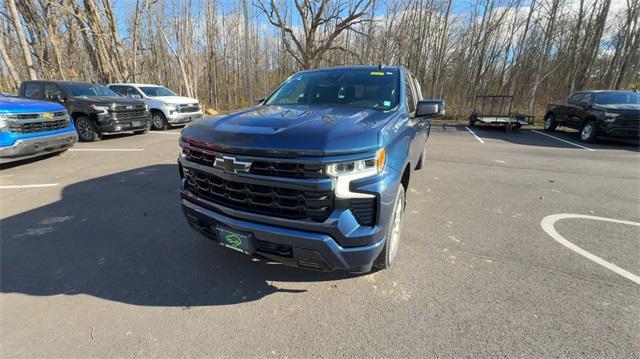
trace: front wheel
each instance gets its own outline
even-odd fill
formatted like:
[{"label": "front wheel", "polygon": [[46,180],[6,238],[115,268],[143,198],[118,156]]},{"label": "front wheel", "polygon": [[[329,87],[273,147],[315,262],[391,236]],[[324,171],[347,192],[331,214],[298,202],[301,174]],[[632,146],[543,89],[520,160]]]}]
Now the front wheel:
[{"label": "front wheel", "polygon": [[596,125],[594,121],[588,121],[584,123],[580,132],[580,140],[583,142],[589,143],[594,141],[596,137]]},{"label": "front wheel", "polygon": [[100,136],[97,132],[95,126],[92,121],[88,118],[84,116],[81,116],[76,119],[75,123],[79,138],[80,142],[94,142],[100,140]]},{"label": "front wheel", "polygon": [[405,190],[402,184],[399,187],[396,197],[392,216],[388,228],[385,243],[382,251],[373,263],[373,266],[378,269],[386,269],[393,265],[398,249],[401,236],[401,223],[405,205]]},{"label": "front wheel", "polygon": [[553,132],[556,128],[558,124],[557,123],[553,114],[547,114],[547,116],[545,118],[544,126],[544,130],[548,132]]},{"label": "front wheel", "polygon": [[162,112],[156,112],[158,111],[152,113],[152,127],[154,130],[158,130],[162,131],[167,129],[168,127],[168,122],[166,118]]}]

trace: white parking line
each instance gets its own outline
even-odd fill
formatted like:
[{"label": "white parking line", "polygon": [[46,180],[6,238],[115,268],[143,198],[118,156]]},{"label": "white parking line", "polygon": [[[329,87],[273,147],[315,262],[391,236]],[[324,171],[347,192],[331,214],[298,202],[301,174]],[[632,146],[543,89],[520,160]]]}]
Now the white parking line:
[{"label": "white parking line", "polygon": [[469,128],[466,126],[465,125],[465,129],[471,133],[479,142],[484,144],[485,142],[478,136]]},{"label": "white parking line", "polygon": [[33,188],[54,187],[60,185],[57,183],[50,183],[48,184],[40,184],[20,185],[10,185],[0,186],[0,189],[12,189]]},{"label": "white parking line", "polygon": [[535,130],[533,130],[531,131],[539,134],[542,135],[558,140],[577,147],[587,150],[591,151],[595,151],[597,150],[593,149],[574,143],[554,136]]},{"label": "white parking line", "polygon": [[555,214],[544,217],[541,223],[542,228],[555,240],[564,246],[577,253],[602,266],[640,285],[640,277],[623,269],[618,266],[603,259],[579,247],[567,240],[555,230],[554,225],[558,220],[565,219],[588,219],[636,226],[640,226],[640,223],[594,216],[575,214]]},{"label": "white parking line", "polygon": [[68,150],[68,151],[79,152],[89,151],[94,152],[117,152],[138,151],[144,151],[144,149],[137,148],[127,149],[115,149],[101,148],[103,149],[97,148],[73,148]]},{"label": "white parking line", "polygon": [[182,133],[180,132],[165,132],[151,131],[147,133],[149,134],[153,134],[168,135],[179,135]]}]

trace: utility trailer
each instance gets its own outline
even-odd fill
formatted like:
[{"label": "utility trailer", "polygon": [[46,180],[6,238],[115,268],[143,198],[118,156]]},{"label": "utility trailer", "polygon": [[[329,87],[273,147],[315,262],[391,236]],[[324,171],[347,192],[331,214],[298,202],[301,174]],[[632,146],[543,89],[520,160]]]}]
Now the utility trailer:
[{"label": "utility trailer", "polygon": [[505,125],[509,131],[513,128],[517,129],[524,125],[533,124],[534,116],[523,114],[512,110],[513,95],[483,95],[481,96],[476,96],[474,100],[473,111],[469,119],[469,125],[473,126],[477,123],[496,125]]}]

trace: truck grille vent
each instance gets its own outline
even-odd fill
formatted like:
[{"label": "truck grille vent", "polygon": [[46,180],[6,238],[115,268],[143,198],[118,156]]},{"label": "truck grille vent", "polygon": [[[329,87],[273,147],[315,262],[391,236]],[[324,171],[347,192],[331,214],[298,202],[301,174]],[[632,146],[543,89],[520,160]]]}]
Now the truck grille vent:
[{"label": "truck grille vent", "polygon": [[141,109],[132,109],[128,110],[120,109],[116,108],[116,110],[109,110],[110,116],[115,120],[121,120],[138,119],[147,117],[147,113],[144,107]]},{"label": "truck grille vent", "polygon": [[[283,162],[269,161],[253,160],[249,173],[266,176],[294,178],[326,178],[327,176],[323,171],[323,166],[319,164],[312,164]],[[187,160],[207,166],[213,166],[216,154],[210,150],[201,149],[192,145],[188,145],[188,147],[183,147],[183,152]]]},{"label": "truck grille vent", "polygon": [[376,214],[376,198],[356,198],[351,200],[351,204],[350,209],[359,224],[365,226],[372,226],[375,224]]},{"label": "truck grille vent", "polygon": [[250,172],[259,175],[283,177],[302,178],[322,178],[327,176],[323,172],[323,166],[318,164],[306,164],[282,162],[258,161],[253,161]]},{"label": "truck grille vent", "polygon": [[288,219],[309,220],[320,222],[325,220],[333,210],[333,194],[329,192],[304,191],[268,186],[251,184],[227,180],[205,172],[184,168],[184,174],[187,185],[186,189],[206,200],[228,207],[245,211]]},{"label": "truck grille vent", "polygon": [[182,105],[178,107],[178,112],[182,113],[186,113],[197,112],[200,110],[200,106],[197,104],[191,104],[187,105]]},{"label": "truck grille vent", "polygon": [[[40,119],[42,115],[42,113],[30,113],[26,114],[11,114],[7,115],[7,118],[11,120],[21,120],[36,119]],[[67,115],[66,111],[58,111],[60,112],[55,112],[53,113],[53,117],[66,117]]]},{"label": "truck grille vent", "polygon": [[10,122],[9,127],[10,132],[22,134],[42,132],[51,131],[65,128],[69,127],[69,119],[58,119],[58,120],[26,122]]}]

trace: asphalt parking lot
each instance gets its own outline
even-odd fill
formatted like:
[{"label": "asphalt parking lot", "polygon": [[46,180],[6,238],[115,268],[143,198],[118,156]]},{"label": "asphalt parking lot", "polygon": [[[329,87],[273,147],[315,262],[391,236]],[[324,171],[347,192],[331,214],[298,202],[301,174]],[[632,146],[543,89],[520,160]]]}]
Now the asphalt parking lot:
[{"label": "asphalt parking lot", "polygon": [[80,143],[64,154],[5,168],[0,172],[1,262],[1,357],[289,356],[506,357],[639,357],[640,335],[640,156],[637,144],[606,141],[586,146],[578,142],[576,134],[559,132],[552,137],[526,128],[509,134],[500,129],[439,125],[432,128],[426,169],[412,175],[397,264],[392,269],[365,275],[311,272],[257,260],[215,245],[189,228],[181,213],[178,196],[177,152],[178,130],[137,136],[120,135],[94,144]]}]

